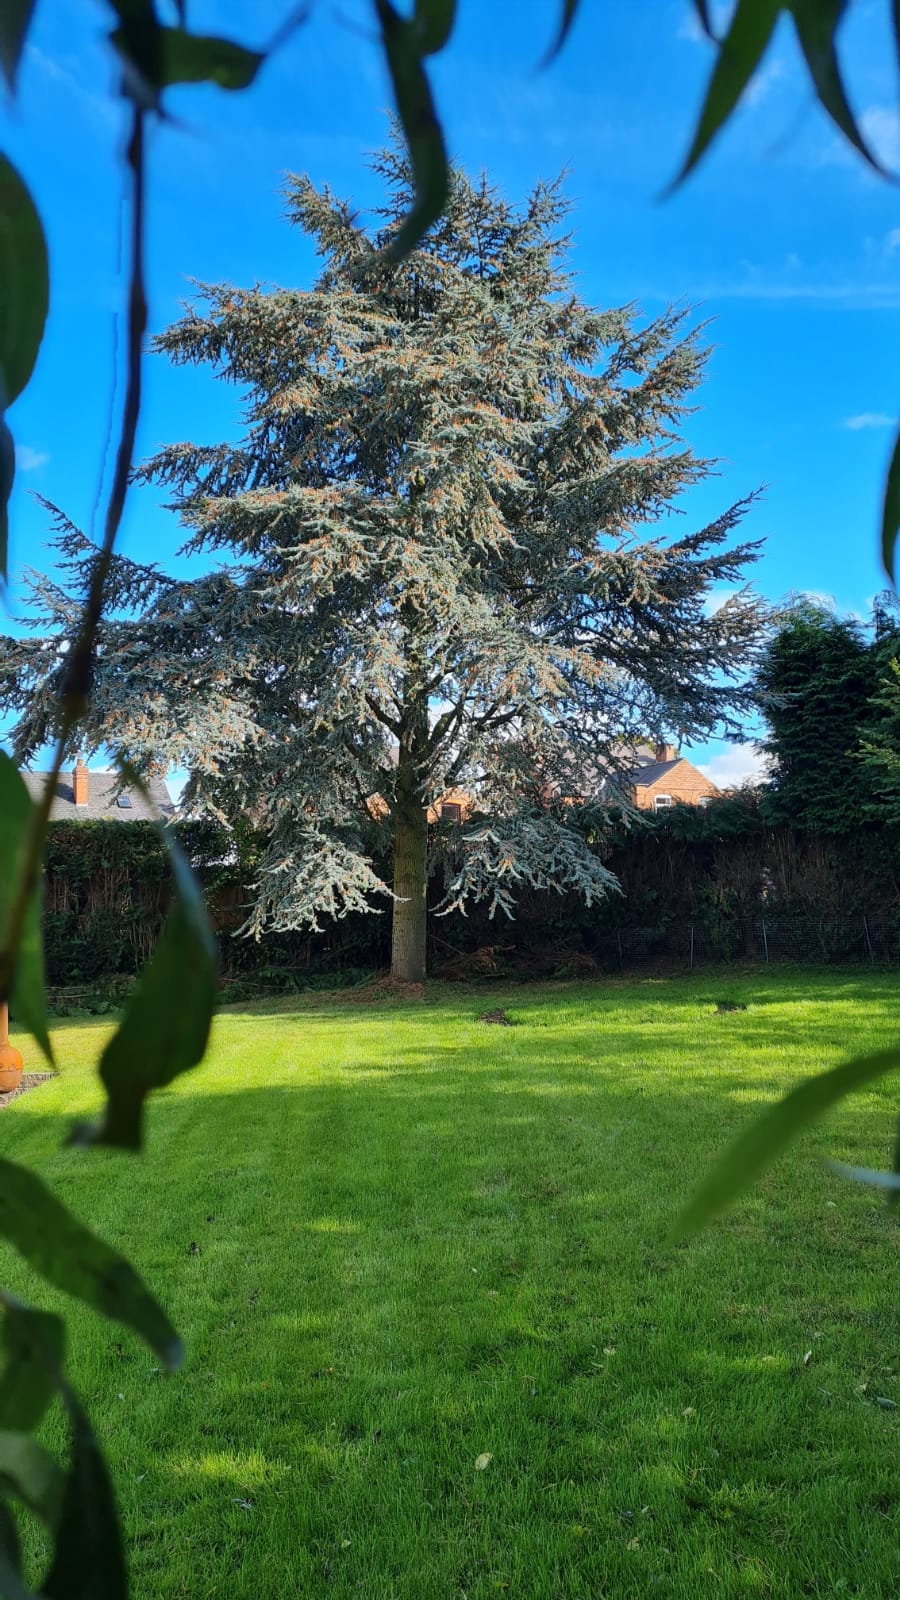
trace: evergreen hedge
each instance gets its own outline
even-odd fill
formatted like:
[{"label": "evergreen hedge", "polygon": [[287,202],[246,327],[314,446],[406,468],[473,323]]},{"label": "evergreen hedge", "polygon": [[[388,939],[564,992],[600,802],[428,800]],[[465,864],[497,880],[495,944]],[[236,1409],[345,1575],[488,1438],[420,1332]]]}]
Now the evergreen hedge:
[{"label": "evergreen hedge", "polygon": [[[900,829],[867,823],[848,835],[810,834],[769,820],[764,792],[749,792],[717,801],[705,810],[682,805],[593,841],[625,892],[589,910],[576,897],[524,891],[514,922],[472,906],[468,916],[429,917],[430,960],[433,972],[477,972],[481,964],[539,971],[576,970],[580,958],[602,958],[616,933],[639,930],[651,937],[678,923],[691,922],[705,946],[726,955],[735,949],[735,929],[748,918],[894,917],[900,905]],[[151,948],[169,904],[169,876],[158,833],[150,823],[97,822],[56,823],[50,828],[45,871],[45,939],[48,980],[53,987],[92,986],[136,972]],[[237,936],[251,898],[263,845],[249,830],[239,838],[210,823],[177,824],[180,843],[201,877],[219,935],[223,975],[275,986],[333,981],[386,967],[390,957],[389,917],[356,914],[326,925],[322,933],[269,934],[258,942]],[[438,905],[443,888],[437,876],[431,887],[431,905]]]}]

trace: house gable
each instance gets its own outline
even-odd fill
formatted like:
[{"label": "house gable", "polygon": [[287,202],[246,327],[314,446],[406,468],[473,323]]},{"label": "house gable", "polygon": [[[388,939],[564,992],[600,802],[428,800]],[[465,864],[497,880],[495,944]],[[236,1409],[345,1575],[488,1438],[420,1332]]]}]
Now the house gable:
[{"label": "house gable", "polygon": [[696,805],[717,797],[721,791],[685,758],[676,757],[670,760],[649,762],[631,774],[631,782],[634,802],[638,809],[656,810],[657,799]]}]

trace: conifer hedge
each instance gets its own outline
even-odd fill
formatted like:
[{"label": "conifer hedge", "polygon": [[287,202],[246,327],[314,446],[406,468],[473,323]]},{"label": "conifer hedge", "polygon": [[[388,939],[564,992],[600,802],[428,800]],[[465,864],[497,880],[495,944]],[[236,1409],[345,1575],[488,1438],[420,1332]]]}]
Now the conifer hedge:
[{"label": "conifer hedge", "polygon": [[[871,824],[846,835],[808,833],[770,820],[764,796],[751,792],[721,799],[705,811],[684,805],[612,835],[590,841],[625,891],[598,908],[586,909],[576,896],[533,892],[524,894],[514,922],[473,907],[468,916],[429,916],[430,956],[435,974],[471,971],[464,958],[488,947],[502,967],[558,971],[582,954],[600,958],[613,933],[640,928],[652,933],[685,921],[725,953],[735,920],[761,914],[780,918],[891,917],[900,908],[900,828]],[[170,894],[165,858],[157,831],[149,823],[63,822],[51,826],[45,870],[45,934],[49,983],[56,987],[101,986],[110,979],[136,973],[161,928]],[[384,969],[390,958],[389,918],[358,914],[324,923],[322,933],[271,933],[257,940],[237,937],[264,845],[250,833],[239,840],[211,823],[181,823],[177,829],[181,845],[202,880],[220,942],[222,972],[227,981],[245,977],[268,987],[303,985]],[[443,889],[439,878],[430,886],[431,907],[439,905]]]}]

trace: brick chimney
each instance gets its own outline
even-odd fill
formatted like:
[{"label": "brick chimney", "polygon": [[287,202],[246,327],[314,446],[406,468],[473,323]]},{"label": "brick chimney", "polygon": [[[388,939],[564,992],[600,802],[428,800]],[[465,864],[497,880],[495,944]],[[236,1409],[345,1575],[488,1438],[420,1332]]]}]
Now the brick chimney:
[{"label": "brick chimney", "polygon": [[655,760],[660,763],[667,763],[675,760],[677,755],[675,747],[670,744],[660,743],[656,745],[654,753]]},{"label": "brick chimney", "polygon": [[73,780],[74,802],[76,806],[86,806],[88,802],[88,768],[79,756],[73,774]]}]

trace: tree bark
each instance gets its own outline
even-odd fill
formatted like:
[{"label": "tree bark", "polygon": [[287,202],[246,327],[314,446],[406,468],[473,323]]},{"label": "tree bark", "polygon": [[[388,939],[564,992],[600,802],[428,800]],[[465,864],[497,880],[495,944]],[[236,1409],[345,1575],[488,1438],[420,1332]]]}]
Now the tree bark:
[{"label": "tree bark", "polygon": [[411,752],[400,743],[394,818],[394,894],[398,897],[393,905],[391,975],[394,980],[405,983],[424,983],[426,975],[426,882],[427,818]]}]

